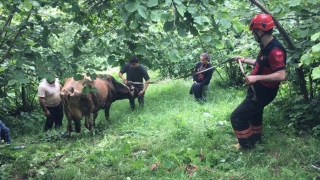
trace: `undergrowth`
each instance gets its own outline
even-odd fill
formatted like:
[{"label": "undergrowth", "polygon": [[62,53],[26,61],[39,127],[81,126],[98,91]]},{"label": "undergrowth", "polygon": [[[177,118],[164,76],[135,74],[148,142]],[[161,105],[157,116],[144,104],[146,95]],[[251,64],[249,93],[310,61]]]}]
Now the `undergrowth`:
[{"label": "undergrowth", "polygon": [[[46,133],[42,132],[45,118],[39,118],[39,112],[34,114],[32,119],[22,119],[20,123],[32,123],[22,126],[28,128],[24,130],[18,125],[11,127],[13,145],[0,148],[0,179],[57,179],[62,180],[83,179],[137,179],[141,180],[148,179],[233,179],[245,180],[294,179],[312,179],[320,174],[310,166],[311,161],[320,160],[320,144],[318,139],[310,135],[299,136],[279,130],[290,120],[283,119],[280,105],[276,103],[270,104],[265,110],[264,117],[263,144],[259,144],[255,149],[248,151],[239,151],[230,147],[237,142],[236,141],[229,119],[231,113],[245,96],[245,89],[220,86],[219,77],[215,73],[213,80],[209,88],[208,101],[202,104],[195,102],[189,92],[191,84],[191,79],[182,80],[182,79],[167,81],[162,84],[152,84],[146,92],[144,108],[131,111],[128,100],[117,101],[113,103],[110,112],[110,122],[106,122],[103,111],[100,112],[96,122],[96,129],[91,132],[85,129],[83,125],[80,133],[72,133],[72,138],[66,138],[64,133],[66,129],[66,119],[61,129],[54,129]],[[13,150],[15,145],[25,145],[27,149]],[[156,165],[157,169],[151,170]],[[105,128],[108,123],[108,129]],[[279,96],[275,102],[279,100]]]}]

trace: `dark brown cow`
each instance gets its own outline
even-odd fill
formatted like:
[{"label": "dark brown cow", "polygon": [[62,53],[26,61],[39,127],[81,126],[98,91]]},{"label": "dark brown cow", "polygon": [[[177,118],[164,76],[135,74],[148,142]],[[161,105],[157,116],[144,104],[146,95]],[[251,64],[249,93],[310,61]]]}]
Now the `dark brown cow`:
[{"label": "dark brown cow", "polygon": [[[68,120],[67,131],[68,129],[69,135],[72,131],[72,119],[75,124],[75,130],[78,134],[81,130],[81,126],[80,122],[84,115],[85,117],[85,126],[88,130],[92,130],[95,123],[96,118],[100,109],[105,109],[105,116],[108,121],[109,117],[109,112],[112,102],[122,99],[128,99],[133,98],[133,91],[126,86],[116,81],[111,75],[107,75],[104,79],[101,75],[94,80],[91,80],[90,77],[86,77],[82,80],[76,81],[72,78],[67,78],[63,87],[61,90],[60,95],[64,106],[65,114]],[[83,95],[82,90],[85,86],[98,91],[98,94],[91,91]],[[91,119],[91,114],[93,114],[93,122]]]}]

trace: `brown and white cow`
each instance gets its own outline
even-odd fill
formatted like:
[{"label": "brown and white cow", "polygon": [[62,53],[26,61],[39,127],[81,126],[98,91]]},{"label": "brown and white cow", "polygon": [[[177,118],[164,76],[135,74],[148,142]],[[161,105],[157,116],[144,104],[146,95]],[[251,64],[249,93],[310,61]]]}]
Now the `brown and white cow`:
[{"label": "brown and white cow", "polygon": [[[108,121],[109,117],[109,112],[112,102],[122,99],[128,99],[133,98],[134,94],[132,90],[126,86],[116,81],[113,76],[109,75],[104,76],[106,77],[100,76],[93,80],[89,77],[85,77],[82,80],[76,81],[72,78],[67,78],[63,87],[61,90],[60,94],[64,107],[65,114],[68,120],[67,130],[70,134],[72,131],[72,119],[75,124],[75,130],[78,134],[81,130],[81,126],[80,122],[84,115],[85,118],[85,126],[88,130],[92,130],[92,129],[95,124],[95,120],[98,114],[98,110],[105,109],[105,116]],[[85,86],[93,90],[85,94],[82,93],[82,90]],[[91,115],[93,113],[93,120],[92,122]]]}]

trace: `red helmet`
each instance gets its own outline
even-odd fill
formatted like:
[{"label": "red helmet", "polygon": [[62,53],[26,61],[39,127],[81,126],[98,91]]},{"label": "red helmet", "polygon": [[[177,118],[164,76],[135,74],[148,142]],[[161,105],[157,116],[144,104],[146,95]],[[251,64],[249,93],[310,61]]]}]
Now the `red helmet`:
[{"label": "red helmet", "polygon": [[249,30],[252,31],[254,29],[263,30],[261,31],[266,31],[271,29],[275,26],[274,22],[272,18],[269,14],[259,14],[255,16],[254,16],[251,21],[249,26]]}]

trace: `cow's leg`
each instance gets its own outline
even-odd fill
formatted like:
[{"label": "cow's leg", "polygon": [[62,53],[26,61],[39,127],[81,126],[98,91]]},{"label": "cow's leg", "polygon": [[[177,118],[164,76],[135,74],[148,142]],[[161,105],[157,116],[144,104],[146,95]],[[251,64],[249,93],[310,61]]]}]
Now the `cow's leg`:
[{"label": "cow's leg", "polygon": [[110,114],[111,113],[109,113],[112,102],[106,102],[105,107],[105,117],[108,122]]},{"label": "cow's leg", "polygon": [[94,112],[96,113],[93,113],[93,124],[92,124],[94,128],[95,124],[95,121],[98,115],[98,112]]},{"label": "cow's leg", "polygon": [[81,124],[80,123],[81,119],[76,119],[74,120],[75,126],[75,131],[76,133],[80,133],[81,129]]},{"label": "cow's leg", "polygon": [[72,116],[69,110],[65,108],[65,114],[67,118],[68,123],[67,124],[67,130],[69,134],[68,134],[70,138],[72,130]]},{"label": "cow's leg", "polygon": [[110,112],[110,109],[112,102],[107,102],[105,105],[105,112],[106,124],[105,129],[109,128],[108,127],[109,122],[110,124],[110,117],[109,119],[110,114],[109,110]]},{"label": "cow's leg", "polygon": [[91,113],[87,114],[89,115],[85,115],[85,127],[89,130],[91,131],[92,130],[92,126]]}]

